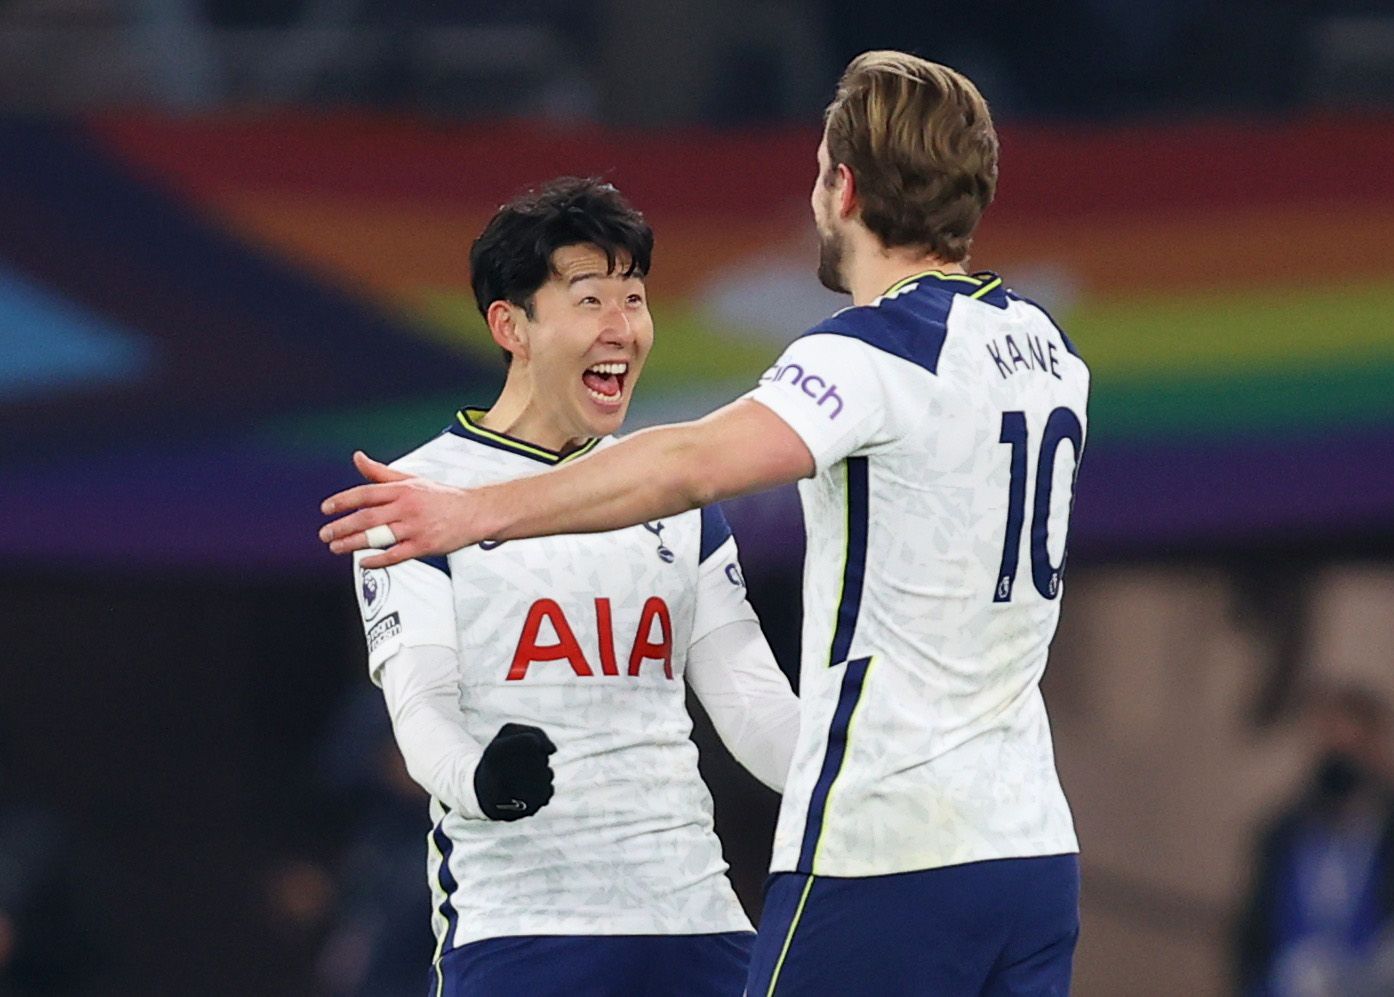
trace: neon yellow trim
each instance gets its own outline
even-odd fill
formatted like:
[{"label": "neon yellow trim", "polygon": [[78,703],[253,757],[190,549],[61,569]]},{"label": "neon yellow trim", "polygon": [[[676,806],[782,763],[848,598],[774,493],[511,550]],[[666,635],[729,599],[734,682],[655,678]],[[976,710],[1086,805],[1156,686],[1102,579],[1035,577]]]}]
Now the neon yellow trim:
[{"label": "neon yellow trim", "polygon": [[1002,284],[1002,279],[998,277],[993,280],[985,284],[969,296],[974,299],[979,299]]},{"label": "neon yellow trim", "polygon": [[[432,911],[432,919],[440,915],[445,922],[432,959],[432,964],[437,976],[436,997],[443,997],[443,969],[441,963],[444,948],[450,929],[450,923],[448,917],[440,914],[439,906],[435,905]],[[428,843],[430,847],[436,854],[442,865],[446,864],[446,859],[444,855],[436,844],[434,832],[428,836]],[[439,865],[433,880],[433,887],[440,882]],[[446,899],[447,904],[451,903],[451,899],[447,894]],[[442,828],[444,817],[442,816]]]},{"label": "neon yellow trim", "polygon": [[459,410],[456,416],[458,422],[467,432],[490,440],[508,448],[556,463],[561,463],[587,453],[599,443],[598,439],[593,439],[571,453],[561,457],[555,452],[531,445],[507,436],[494,432],[476,424],[467,416],[465,410]]},{"label": "neon yellow trim", "polygon": [[831,617],[833,622],[828,657],[829,668],[837,664],[833,659],[833,644],[836,640],[843,598],[845,591],[847,564],[850,558],[851,511],[850,496],[850,469],[844,458],[843,464],[845,480],[842,492],[847,505],[845,520],[846,537],[844,545],[844,561],[840,573],[839,593],[834,602]]},{"label": "neon yellow trim", "polygon": [[864,674],[858,700],[849,719],[842,760],[837,773],[829,787],[824,806],[817,844],[810,866],[811,873],[818,868],[819,858],[826,839],[826,828],[831,816],[833,795],[842,775],[848,769],[848,759],[851,749],[853,729],[857,718],[868,698],[867,691],[875,660],[874,656],[868,659],[866,672]]},{"label": "neon yellow trim", "polygon": [[946,274],[939,270],[935,269],[912,275],[902,279],[891,286],[882,296],[892,294],[913,282],[928,277],[933,277],[940,280],[957,280],[971,283],[976,285],[982,283],[980,279],[966,274]]},{"label": "neon yellow trim", "polygon": [[598,445],[599,438],[591,440],[576,450],[562,457],[557,463],[563,463],[575,459],[588,453]]},{"label": "neon yellow trim", "polygon": [[774,995],[776,986],[796,929],[802,914],[814,881],[814,876],[810,874],[793,917],[778,959],[773,971],[766,997]]}]

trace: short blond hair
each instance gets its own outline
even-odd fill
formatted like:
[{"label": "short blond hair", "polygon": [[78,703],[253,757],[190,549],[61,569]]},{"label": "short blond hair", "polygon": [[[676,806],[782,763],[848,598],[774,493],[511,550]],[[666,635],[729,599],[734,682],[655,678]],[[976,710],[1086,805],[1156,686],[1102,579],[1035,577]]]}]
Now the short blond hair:
[{"label": "short blond hair", "polygon": [[[847,66],[825,115],[827,145],[832,167],[846,164],[855,179],[863,223],[888,247],[908,246],[926,249],[949,263],[966,259],[977,224],[996,192],[998,141],[986,101],[971,81],[952,69],[903,52],[885,50],[862,53]],[[824,180],[833,183],[832,172]]]}]

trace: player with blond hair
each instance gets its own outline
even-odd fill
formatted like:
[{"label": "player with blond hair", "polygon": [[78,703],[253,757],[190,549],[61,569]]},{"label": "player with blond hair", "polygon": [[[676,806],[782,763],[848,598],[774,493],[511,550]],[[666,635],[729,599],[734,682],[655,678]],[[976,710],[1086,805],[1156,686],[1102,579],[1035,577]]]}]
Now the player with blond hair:
[{"label": "player with blond hair", "polygon": [[1046,313],[990,272],[969,273],[965,265],[974,231],[996,190],[998,143],[987,105],[972,83],[956,71],[901,52],[868,52],[848,65],[827,112],[811,201],[820,243],[819,277],[853,302],[793,342],[749,395],[698,421],[644,431],[584,462],[528,483],[454,491],[420,480],[388,481],[380,465],[357,453],[358,468],[373,481],[326,500],[325,514],[345,514],[320,533],[337,553],[364,549],[371,528],[392,542],[365,563],[385,563],[489,540],[614,528],[790,481],[799,481],[807,530],[800,733],[779,817],[766,902],[748,985],[749,994],[1066,994],[1079,924],[1077,841],[1061,787],[1039,683],[1058,620],[1074,482],[1085,439],[1089,371],[1072,344]]}]

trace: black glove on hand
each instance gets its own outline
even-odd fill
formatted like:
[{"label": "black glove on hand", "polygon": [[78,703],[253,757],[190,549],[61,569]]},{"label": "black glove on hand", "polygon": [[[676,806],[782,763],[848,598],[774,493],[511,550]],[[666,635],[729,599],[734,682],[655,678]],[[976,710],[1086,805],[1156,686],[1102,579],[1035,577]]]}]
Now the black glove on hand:
[{"label": "black glove on hand", "polygon": [[485,748],[474,774],[474,788],[481,809],[490,820],[513,821],[530,816],[548,803],[553,795],[553,772],[548,763],[548,757],[557,750],[541,728],[507,722]]}]

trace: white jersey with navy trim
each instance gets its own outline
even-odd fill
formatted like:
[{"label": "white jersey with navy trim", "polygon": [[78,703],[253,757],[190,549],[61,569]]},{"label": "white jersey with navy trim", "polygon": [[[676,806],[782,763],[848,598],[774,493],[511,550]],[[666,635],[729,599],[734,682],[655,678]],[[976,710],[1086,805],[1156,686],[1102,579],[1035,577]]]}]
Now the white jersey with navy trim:
[{"label": "white jersey with navy trim", "polygon": [[[428,873],[433,893],[433,924],[441,951],[486,938],[531,935],[698,934],[751,930],[727,878],[707,787],[700,778],[685,697],[684,669],[688,647],[728,623],[756,619],[746,600],[733,537],[718,507],[607,533],[482,543],[441,558],[414,560],[386,569],[356,569],[372,677],[401,648],[422,645],[446,646],[458,654],[460,723],[483,746],[508,722],[539,726],[554,742],[555,795],[546,807],[520,822],[495,822],[454,812],[433,798]],[[467,410],[450,429],[392,466],[454,486],[476,486],[535,474],[562,460],[558,455],[484,429]],[[563,459],[569,460],[612,442],[609,437]]]},{"label": "white jersey with navy trim", "polygon": [[1046,712],[1038,687],[1057,622],[1074,479],[1085,436],[1089,371],[1064,334],[1040,308],[1004,289],[997,275],[948,275],[932,272],[905,279],[872,304],[839,312],[790,345],[749,396],[772,409],[804,439],[816,462],[815,477],[800,483],[807,533],[801,685],[802,722],[777,829],[771,869],[837,876],[869,876],[923,870],[981,860],[1076,852],[1072,818],[1058,780]]}]

